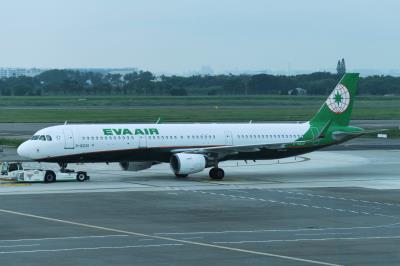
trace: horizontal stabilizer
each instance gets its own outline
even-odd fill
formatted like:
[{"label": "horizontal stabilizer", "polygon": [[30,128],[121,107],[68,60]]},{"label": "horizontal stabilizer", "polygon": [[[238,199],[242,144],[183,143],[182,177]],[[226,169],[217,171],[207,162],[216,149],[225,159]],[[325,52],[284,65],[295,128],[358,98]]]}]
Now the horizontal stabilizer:
[{"label": "horizontal stabilizer", "polygon": [[379,129],[377,130],[365,130],[354,132],[347,132],[337,131],[332,133],[332,137],[336,140],[342,141],[341,140],[354,138],[362,136],[368,134],[376,134],[387,131],[389,129]]}]

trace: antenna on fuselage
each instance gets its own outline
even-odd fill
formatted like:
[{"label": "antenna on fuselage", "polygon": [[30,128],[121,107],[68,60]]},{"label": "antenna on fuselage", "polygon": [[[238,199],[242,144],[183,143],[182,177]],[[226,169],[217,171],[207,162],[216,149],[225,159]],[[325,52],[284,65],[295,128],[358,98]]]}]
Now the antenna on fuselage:
[{"label": "antenna on fuselage", "polygon": [[65,120],[64,125],[67,125],[68,121],[66,121]]},{"label": "antenna on fuselage", "polygon": [[251,121],[250,119],[249,124],[252,124],[252,120]]},{"label": "antenna on fuselage", "polygon": [[160,124],[162,122],[162,118],[160,117],[158,117],[157,122],[156,120],[155,124]]}]

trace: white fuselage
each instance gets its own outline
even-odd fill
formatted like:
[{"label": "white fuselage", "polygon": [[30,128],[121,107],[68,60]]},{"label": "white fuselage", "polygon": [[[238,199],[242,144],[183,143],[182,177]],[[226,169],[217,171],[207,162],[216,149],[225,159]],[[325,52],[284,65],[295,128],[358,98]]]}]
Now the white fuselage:
[{"label": "white fuselage", "polygon": [[[262,123],[234,124],[225,124],[97,124],[63,125],[45,128],[37,132],[32,139],[25,142],[19,147],[18,152],[21,156],[40,161],[69,161],[69,157],[73,161],[92,161],[104,162],[125,160],[137,161],[146,160],[146,158],[140,158],[140,152],[148,153],[150,150],[165,151],[183,148],[198,147],[242,145],[284,143],[295,141],[303,136],[310,128],[309,123],[300,123],[274,124]],[[136,151],[134,156],[126,151]],[[99,155],[97,161],[95,155]],[[150,158],[154,160],[158,158]]]}]

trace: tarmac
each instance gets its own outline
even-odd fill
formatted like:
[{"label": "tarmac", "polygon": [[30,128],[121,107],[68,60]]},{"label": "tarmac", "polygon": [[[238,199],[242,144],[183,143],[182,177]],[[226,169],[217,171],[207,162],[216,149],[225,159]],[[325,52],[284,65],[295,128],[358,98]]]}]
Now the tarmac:
[{"label": "tarmac", "polygon": [[[216,265],[400,265],[400,181],[399,174],[400,150],[395,149],[353,150],[348,149],[313,152],[304,156],[279,160],[249,162],[233,161],[221,163],[227,175],[223,181],[211,181],[206,171],[181,179],[175,178],[166,163],[141,172],[125,172],[120,170],[117,164],[94,164],[70,165],[69,168],[86,170],[91,177],[88,182],[26,183],[1,182],[0,187],[0,220],[2,228],[0,232],[0,265]],[[57,166],[49,164],[42,164],[35,167],[51,168]],[[5,150],[6,156],[13,151]]]}]

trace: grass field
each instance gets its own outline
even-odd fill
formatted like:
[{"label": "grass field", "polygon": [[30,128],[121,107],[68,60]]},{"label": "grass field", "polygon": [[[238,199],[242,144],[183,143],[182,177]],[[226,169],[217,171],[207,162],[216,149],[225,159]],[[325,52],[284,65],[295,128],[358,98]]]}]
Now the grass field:
[{"label": "grass field", "polygon": [[[226,121],[245,122],[250,120],[257,121],[302,121],[310,119],[317,111],[326,97],[304,96],[254,96],[218,97],[0,97],[0,122],[106,122],[154,122],[160,117],[166,122],[222,122]],[[400,97],[359,97],[355,103],[352,119],[400,119]]]},{"label": "grass field", "polygon": [[[56,97],[24,97],[4,96],[0,97],[0,107],[93,107],[101,107],[105,106],[114,107],[154,107],[158,106],[169,107],[183,106],[184,107],[191,106],[195,107],[206,106],[258,106],[262,107],[287,106],[295,106],[299,107],[304,106],[319,106],[327,98],[324,96],[280,96],[274,95],[264,96],[240,96],[190,97],[135,97],[131,96],[121,97]],[[393,107],[400,107],[400,97],[390,97],[378,96],[374,97],[358,96],[356,104],[361,107],[369,107],[371,104],[376,105],[381,105]]]},{"label": "grass field", "polygon": [[[0,122],[49,122],[62,123],[66,121],[73,123],[79,122],[106,123],[145,122],[155,122],[160,116],[163,122],[246,122],[251,120],[255,122],[262,121],[302,121],[309,120],[316,112],[327,97],[307,96],[252,96],[224,97],[219,96],[215,97],[0,97]],[[358,97],[354,107],[352,119],[366,120],[393,119],[400,119],[400,97]],[[19,146],[21,139],[0,138],[0,145]],[[392,129],[388,132],[391,137],[400,137],[399,129]]]},{"label": "grass field", "polygon": [[22,143],[26,140],[25,139],[15,138],[0,138],[0,146],[4,146],[17,147]]},{"label": "grass field", "polygon": [[[101,109],[34,109],[30,110],[26,109],[0,109],[0,122],[62,122],[66,121],[73,122],[111,122],[115,123],[120,122],[155,122],[160,116],[164,122],[223,122],[225,121],[246,122],[250,120],[257,121],[302,121],[310,119],[317,110],[316,108],[286,108],[278,107],[274,109],[264,108],[191,108],[187,109],[173,108],[158,108],[154,109],[150,108],[138,109],[109,109],[105,108]],[[354,109],[352,119],[400,119],[400,108],[392,108],[370,109]]]}]

